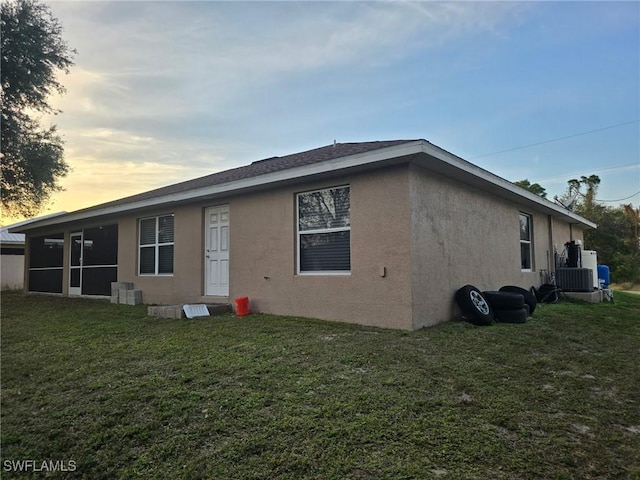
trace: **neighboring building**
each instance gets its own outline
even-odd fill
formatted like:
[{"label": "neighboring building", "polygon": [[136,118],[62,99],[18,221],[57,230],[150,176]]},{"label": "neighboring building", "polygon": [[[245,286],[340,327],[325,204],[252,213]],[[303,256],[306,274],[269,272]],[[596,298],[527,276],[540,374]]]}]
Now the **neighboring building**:
[{"label": "neighboring building", "polygon": [[145,304],[231,302],[239,296],[249,296],[253,311],[310,317],[401,329],[415,329],[452,319],[456,311],[452,295],[461,286],[470,282],[482,289],[496,289],[505,283],[527,287],[540,284],[541,270],[554,271],[553,253],[570,240],[583,239],[583,229],[596,227],[587,220],[423,140],[390,141],[336,144],[287,156],[269,158],[241,167],[29,224],[13,230],[28,235],[26,291],[74,295],[110,296],[110,282],[133,282],[142,292]]},{"label": "neighboring building", "polygon": [[36,220],[44,220],[67,212],[61,212],[17,223],[0,228],[1,255],[0,262],[0,284],[2,290],[22,290],[24,287],[24,276],[25,268],[24,264],[25,248],[25,235],[21,233],[11,233],[10,229],[16,229]]},{"label": "neighboring building", "polygon": [[9,290],[19,290],[23,289],[24,283],[24,244],[25,246],[24,234],[16,233],[10,233],[8,229],[14,226],[7,226],[0,229],[1,252],[0,263],[0,283],[2,291]]}]

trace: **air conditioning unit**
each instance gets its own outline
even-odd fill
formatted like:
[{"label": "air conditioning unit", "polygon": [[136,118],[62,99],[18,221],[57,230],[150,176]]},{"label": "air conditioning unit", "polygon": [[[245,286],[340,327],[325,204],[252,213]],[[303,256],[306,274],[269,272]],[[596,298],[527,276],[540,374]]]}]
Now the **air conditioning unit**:
[{"label": "air conditioning unit", "polygon": [[556,280],[557,286],[566,291],[581,292],[590,292],[594,290],[593,271],[589,268],[556,268]]}]

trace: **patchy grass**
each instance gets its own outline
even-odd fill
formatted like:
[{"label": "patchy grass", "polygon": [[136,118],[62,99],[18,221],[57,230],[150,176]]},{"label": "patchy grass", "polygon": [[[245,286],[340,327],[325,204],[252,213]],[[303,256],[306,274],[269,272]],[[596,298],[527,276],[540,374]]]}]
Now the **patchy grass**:
[{"label": "patchy grass", "polygon": [[634,292],[640,292],[640,284],[636,284],[629,282],[625,282],[627,283],[617,284],[611,284],[610,287],[615,290],[629,291]]},{"label": "patchy grass", "polygon": [[7,294],[2,295],[2,478],[42,478],[44,473],[19,474],[6,468],[9,460],[74,460],[76,471],[52,474],[50,478],[259,479],[405,479],[640,478],[640,296],[616,293],[615,304],[594,305],[570,303],[540,306],[532,320],[522,325],[503,324],[482,328],[455,322],[416,332],[401,332],[301,319],[261,315],[239,318],[227,316],[189,320],[162,320],[145,317],[146,309],[84,300]]}]

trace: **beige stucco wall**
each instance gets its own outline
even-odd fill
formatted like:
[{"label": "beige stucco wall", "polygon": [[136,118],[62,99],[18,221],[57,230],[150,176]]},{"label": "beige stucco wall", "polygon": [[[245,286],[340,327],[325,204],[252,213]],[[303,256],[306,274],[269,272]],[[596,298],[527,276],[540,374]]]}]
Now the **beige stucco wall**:
[{"label": "beige stucco wall", "polygon": [[[143,302],[149,304],[177,304],[221,301],[233,303],[234,297],[249,296],[253,311],[315,318],[402,329],[415,329],[449,320],[458,314],[453,298],[454,292],[468,282],[483,290],[496,289],[507,283],[527,287],[540,284],[540,270],[551,268],[555,246],[561,254],[565,241],[582,238],[582,230],[539,212],[512,203],[415,165],[401,165],[211,201],[154,210],[110,220],[100,220],[99,224],[118,223],[118,280],[132,283],[143,292]],[[296,275],[296,238],[295,211],[296,193],[349,184],[351,189],[351,272],[347,275]],[[230,214],[230,293],[228,298],[204,297],[204,212],[206,208],[228,203]],[[175,214],[174,274],[169,276],[141,276],[137,274],[139,218]],[[521,211],[533,216],[534,254],[532,273],[520,271],[519,216]],[[67,294],[69,251],[68,246],[64,254],[65,265],[63,294]],[[50,231],[64,231],[67,246],[70,233],[88,225],[68,226]]]},{"label": "beige stucco wall", "polygon": [[[572,239],[582,238],[582,230],[554,219],[529,207],[521,206],[417,166],[411,166],[410,197],[412,221],[411,246],[413,329],[450,320],[459,314],[453,298],[455,291],[466,284],[471,284],[482,290],[496,290],[504,285],[516,285],[525,288],[540,285],[540,269],[553,269],[554,242],[562,250],[564,243]],[[519,215],[521,211],[533,217],[533,271],[521,271],[520,259]],[[550,236],[550,221],[554,225]]]},{"label": "beige stucco wall", "polygon": [[1,290],[19,290],[23,288],[24,284],[24,255],[2,255],[0,261],[0,268]]},{"label": "beige stucco wall", "polygon": [[[249,296],[252,308],[262,312],[301,316],[394,328],[411,329],[409,246],[408,181],[406,167],[395,167],[361,174],[285,188],[239,198],[231,202],[231,297]],[[351,218],[351,273],[347,275],[296,275],[295,193],[346,184],[350,184]],[[382,266],[387,276],[379,276]]]},{"label": "beige stucco wall", "polygon": [[[148,211],[143,214],[129,216],[121,220],[119,225],[118,246],[118,281],[134,283],[135,289],[142,289],[143,303],[164,305],[201,302],[203,290],[203,208],[199,205],[184,205],[171,209],[164,208],[160,210]],[[138,258],[138,220],[143,218],[174,213],[174,275],[155,276],[137,275]]]},{"label": "beige stucco wall", "polygon": [[[249,296],[252,311],[308,317],[403,329],[411,329],[408,185],[407,167],[394,167],[371,172],[276,189],[212,202],[147,212],[143,215],[130,216],[120,221],[118,280],[130,282],[143,291],[143,302],[151,304],[165,304],[221,301],[232,301],[237,297]],[[347,275],[297,275],[296,269],[295,195],[299,192],[350,184],[351,198],[351,273]],[[230,212],[230,299],[204,296],[203,212],[206,207],[228,203]],[[170,276],[137,276],[137,227],[140,217],[175,214],[174,274]],[[384,267],[384,278],[379,274]]]}]

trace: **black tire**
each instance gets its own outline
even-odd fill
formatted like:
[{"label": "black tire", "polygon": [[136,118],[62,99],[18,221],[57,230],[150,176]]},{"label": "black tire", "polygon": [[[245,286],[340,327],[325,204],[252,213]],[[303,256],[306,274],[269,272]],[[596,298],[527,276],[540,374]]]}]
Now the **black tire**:
[{"label": "black tire", "polygon": [[496,310],[494,311],[496,321],[502,323],[514,323],[512,324],[526,323],[528,315],[527,310],[524,308],[514,310]]},{"label": "black tire", "polygon": [[538,294],[537,299],[539,303],[557,303],[559,299],[558,294],[559,290],[555,285],[549,284],[544,284],[537,290]]},{"label": "black tire", "polygon": [[471,285],[466,285],[455,292],[455,300],[465,316],[472,324],[483,326],[492,324],[494,319],[493,311],[490,304],[478,289]]},{"label": "black tire", "polygon": [[523,308],[525,303],[523,295],[518,293],[491,291],[485,291],[482,295],[487,299],[494,310],[514,310]]},{"label": "black tire", "polygon": [[520,287],[514,286],[504,286],[499,289],[499,291],[504,292],[518,293],[523,295],[525,304],[529,306],[530,314],[533,315],[537,305],[537,300],[535,294],[531,290],[527,290]]}]

